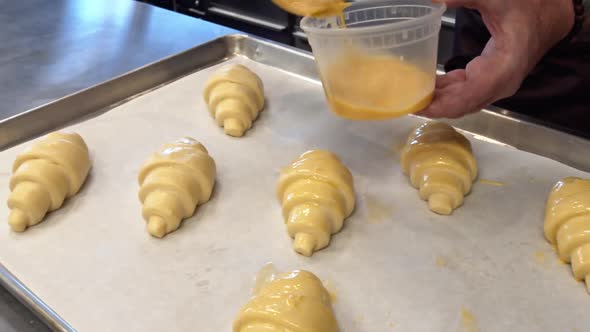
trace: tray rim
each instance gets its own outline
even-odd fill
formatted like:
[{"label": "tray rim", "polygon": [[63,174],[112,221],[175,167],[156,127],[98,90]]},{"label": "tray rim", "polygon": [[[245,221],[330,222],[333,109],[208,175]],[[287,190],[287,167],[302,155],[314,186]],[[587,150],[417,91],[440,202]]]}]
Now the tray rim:
[{"label": "tray rim", "polygon": [[[320,82],[312,53],[244,34],[230,34],[212,40],[176,54],[151,63],[98,84],[0,121],[0,152],[11,147],[60,128],[95,117],[121,104],[195,72],[237,56],[243,56],[257,62],[275,67]],[[521,150],[544,156],[586,171],[590,171],[590,154],[578,153],[590,150],[590,140],[554,129],[529,117],[495,107],[489,107],[476,114],[457,120],[450,120],[449,123],[465,131],[493,139]],[[76,331],[70,324],[35,294],[0,262],[0,284],[35,314],[54,331]],[[553,150],[545,144],[539,144],[537,139],[540,135],[546,141],[569,142],[568,151]],[[529,139],[523,142],[514,141],[506,144],[506,136],[523,130]],[[486,123],[488,127],[505,126],[505,131],[494,130],[490,138],[490,127],[487,133],[482,131],[481,123]],[[104,98],[88,97],[97,95]]]},{"label": "tray rim", "polygon": [[52,330],[62,332],[75,332],[76,330],[65,320],[36,295],[23,283],[2,264],[0,262],[0,284],[6,288],[8,292],[32,312]]}]

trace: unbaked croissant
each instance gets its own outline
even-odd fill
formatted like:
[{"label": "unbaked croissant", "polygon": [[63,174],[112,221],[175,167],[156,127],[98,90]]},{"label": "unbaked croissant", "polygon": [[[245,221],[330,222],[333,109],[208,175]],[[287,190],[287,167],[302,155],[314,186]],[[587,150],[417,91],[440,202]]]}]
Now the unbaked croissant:
[{"label": "unbaked croissant", "polygon": [[344,219],[351,215],[355,205],[355,197],[353,185],[353,178],[347,167],[332,153],[320,150],[313,150],[303,154],[288,167],[282,171],[278,182],[277,193],[278,198],[282,205],[283,214],[289,234],[294,240],[293,244],[295,251],[306,256],[311,256],[313,252],[328,246],[332,234],[341,231]]},{"label": "unbaked croissant", "polygon": [[477,163],[473,155],[470,142],[448,124],[433,121],[423,124],[411,133],[401,155],[401,164],[404,174],[409,175],[412,186],[418,189],[421,198],[428,201],[430,210],[439,214],[448,215],[455,209],[463,204],[464,196],[470,192],[473,182],[477,176]]},{"label": "unbaked croissant", "polygon": [[331,305],[330,295],[316,276],[310,272],[298,270],[283,274],[263,285],[247,304],[242,308],[233,324],[233,332],[338,332],[338,326]]},{"label": "unbaked croissant", "polygon": [[551,244],[555,245],[560,258],[567,263],[571,263],[574,277],[579,280],[585,280],[590,293],[590,180],[570,177],[557,182],[550,194],[546,206],[544,228],[545,237]]},{"label": "unbaked croissant", "polygon": [[240,137],[244,135],[244,132],[252,127],[252,123],[258,116],[259,112],[263,110],[264,104],[263,84],[259,77],[245,66],[237,64],[230,64],[220,68],[206,83],[203,95],[211,114],[216,120],[219,126],[223,127],[226,134],[231,136]]},{"label": "unbaked croissant", "polygon": [[171,144],[166,144],[158,152],[153,154],[143,165],[140,170],[138,179],[140,187],[139,198],[143,205],[142,212],[143,217],[147,223],[148,232],[155,237],[161,238],[167,234],[178,229],[182,220],[193,215],[197,206],[208,201],[211,196],[215,181],[216,173],[216,167],[215,163],[204,146],[192,138],[183,138]]},{"label": "unbaked croissant", "polygon": [[47,135],[37,141],[17,157],[13,165],[13,174],[10,181],[11,194],[8,199],[8,207],[12,210],[9,217],[8,222],[12,229],[17,232],[23,232],[30,226],[35,225],[42,221],[47,213],[61,207],[65,199],[74,195],[79,191],[85,180],[91,166],[88,149],[83,139],[77,133],[55,132]]}]

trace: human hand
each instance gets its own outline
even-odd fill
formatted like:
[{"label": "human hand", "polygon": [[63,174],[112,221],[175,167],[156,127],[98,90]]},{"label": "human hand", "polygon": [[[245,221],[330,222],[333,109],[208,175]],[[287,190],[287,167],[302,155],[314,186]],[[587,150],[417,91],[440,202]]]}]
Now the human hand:
[{"label": "human hand", "polygon": [[432,0],[436,2],[444,2],[450,7],[465,7],[479,11],[491,37],[481,55],[472,60],[464,69],[452,71],[437,78],[434,99],[430,106],[418,114],[433,118],[455,118],[478,111],[498,100],[514,95],[528,74],[542,58],[546,52],[566,36],[573,27],[575,16],[572,0]]}]

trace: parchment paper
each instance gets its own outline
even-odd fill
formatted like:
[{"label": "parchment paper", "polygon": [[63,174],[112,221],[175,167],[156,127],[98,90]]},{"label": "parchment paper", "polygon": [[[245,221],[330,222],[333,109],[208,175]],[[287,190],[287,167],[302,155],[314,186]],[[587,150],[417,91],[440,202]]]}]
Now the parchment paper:
[{"label": "parchment paper", "polygon": [[[70,127],[81,134],[89,145],[94,164],[89,179],[81,192],[43,222],[20,235],[10,231],[5,219],[9,212],[5,204],[0,205],[0,261],[46,303],[79,331],[229,331],[238,309],[247,302],[255,273],[268,261],[283,270],[299,268],[311,270],[324,280],[337,299],[333,305],[343,331],[567,331],[590,331],[590,298],[583,285],[573,279],[569,265],[561,264],[542,234],[543,214],[547,194],[555,182],[565,176],[590,176],[557,162],[471,137],[481,170],[480,178],[506,183],[502,186],[476,183],[464,206],[449,217],[433,215],[402,174],[398,162],[398,152],[410,129],[422,120],[412,117],[383,122],[350,122],[329,113],[320,84],[244,59],[232,59],[249,66],[260,75],[265,85],[267,108],[245,138],[226,137],[210,116],[201,96],[204,83],[215,67],[203,70],[141,96],[95,118]],[[328,248],[307,259],[293,252],[274,192],[279,169],[310,148],[326,148],[338,154],[353,172],[358,202],[355,212]],[[189,135],[203,142],[217,163],[218,177],[213,198],[177,231],[161,240],[149,237],[141,217],[136,176],[141,163],[164,143]],[[0,153],[0,201],[7,199],[11,164],[23,145]]]}]

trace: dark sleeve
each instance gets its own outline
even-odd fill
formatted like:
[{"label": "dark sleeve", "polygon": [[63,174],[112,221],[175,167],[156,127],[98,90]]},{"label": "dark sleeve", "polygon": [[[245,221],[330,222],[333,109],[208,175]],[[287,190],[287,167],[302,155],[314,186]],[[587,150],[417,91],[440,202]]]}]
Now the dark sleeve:
[{"label": "dark sleeve", "polygon": [[457,69],[464,69],[468,63],[475,57],[480,55],[491,36],[482,20],[481,16],[477,11],[460,8],[456,10],[455,36],[453,46],[453,55],[449,61],[444,65],[447,72]]},{"label": "dark sleeve", "polygon": [[[518,92],[512,97],[498,101],[496,105],[512,111],[530,116],[553,127],[590,138],[590,103],[588,95],[590,88],[590,18],[586,17],[581,30],[572,41],[563,46],[550,50],[526,78]],[[455,37],[452,57],[445,65],[446,72],[458,69],[464,69],[469,62],[481,53],[491,36],[484,24],[480,14],[476,11],[464,9],[458,9],[456,14]]]}]

